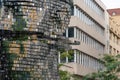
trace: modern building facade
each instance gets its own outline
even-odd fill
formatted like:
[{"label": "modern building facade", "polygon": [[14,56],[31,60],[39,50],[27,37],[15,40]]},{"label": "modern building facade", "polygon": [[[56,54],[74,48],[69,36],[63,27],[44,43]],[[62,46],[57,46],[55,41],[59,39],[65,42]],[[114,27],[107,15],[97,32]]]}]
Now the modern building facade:
[{"label": "modern building facade", "polygon": [[114,55],[119,54],[120,52],[120,21],[119,23],[120,19],[120,8],[115,8],[117,9],[109,9],[107,10],[110,16],[109,19],[109,35],[110,33],[109,40],[110,38],[109,47],[109,53],[113,54]]},{"label": "modern building facade", "polygon": [[71,45],[72,48],[74,52],[74,53],[70,55],[74,57],[71,58],[67,57],[63,60],[62,58],[61,63],[64,62],[65,62],[65,66],[62,67],[63,70],[67,70],[73,74],[77,75],[80,78],[85,75],[96,71],[102,69],[103,69],[104,66],[100,60],[99,60],[101,56],[100,55],[107,53],[108,49],[108,42],[109,38],[107,37],[108,35],[108,20],[107,22],[108,17],[106,17],[106,9],[103,3],[99,0],[73,0],[74,8],[73,6],[72,16],[70,22],[69,28],[66,31],[66,35],[70,40],[74,42],[75,41],[79,41],[80,43],[80,45]]},{"label": "modern building facade", "polygon": [[70,20],[72,1],[73,0],[0,0],[0,80],[59,80],[58,67],[57,54],[58,50],[63,49],[67,49],[68,45],[66,44],[67,40],[63,35],[64,31],[65,33],[65,28],[67,28]]}]

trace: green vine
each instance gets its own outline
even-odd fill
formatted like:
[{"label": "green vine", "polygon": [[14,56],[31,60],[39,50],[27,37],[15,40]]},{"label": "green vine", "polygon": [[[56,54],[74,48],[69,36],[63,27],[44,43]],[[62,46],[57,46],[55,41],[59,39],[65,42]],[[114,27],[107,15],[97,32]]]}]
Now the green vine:
[{"label": "green vine", "polygon": [[[25,78],[30,76],[30,72],[28,71],[20,71],[12,70],[12,69],[14,65],[14,61],[18,59],[20,56],[18,54],[14,53],[10,53],[9,50],[10,46],[8,45],[12,42],[10,41],[7,40],[3,41],[3,51],[6,51],[7,55],[8,64],[7,62],[8,66],[8,70],[12,71],[11,72],[11,75],[10,75],[13,80],[18,80],[20,78],[27,79]],[[23,41],[16,41],[17,44],[20,44],[20,50],[21,52],[19,53],[24,53],[24,46],[22,42]]]},{"label": "green vine", "polygon": [[17,35],[13,37],[8,40],[15,41],[24,41],[28,40],[28,35]]},{"label": "green vine", "polygon": [[11,74],[12,79],[17,80],[20,78],[23,78],[21,79],[26,80],[26,78],[30,77],[30,72],[28,71],[12,71],[12,76]]},{"label": "green vine", "polygon": [[9,50],[9,41],[5,40],[7,41],[3,41],[2,45],[3,43],[3,51],[7,52],[8,54]]},{"label": "green vine", "polygon": [[8,67],[11,71],[14,63],[14,60],[16,60],[18,56],[18,55],[14,53],[10,53],[9,51],[9,47],[10,41],[6,40],[7,41],[3,41],[3,52],[4,50],[7,54],[7,58],[9,66],[10,67]]},{"label": "green vine", "polygon": [[20,52],[21,54],[24,53],[25,49],[24,51],[24,46],[21,42],[20,44]]},{"label": "green vine", "polygon": [[24,29],[24,27],[25,29],[27,24],[24,18],[20,16],[16,16],[16,20],[14,24],[15,25],[12,25],[13,30],[16,31],[23,31]]}]

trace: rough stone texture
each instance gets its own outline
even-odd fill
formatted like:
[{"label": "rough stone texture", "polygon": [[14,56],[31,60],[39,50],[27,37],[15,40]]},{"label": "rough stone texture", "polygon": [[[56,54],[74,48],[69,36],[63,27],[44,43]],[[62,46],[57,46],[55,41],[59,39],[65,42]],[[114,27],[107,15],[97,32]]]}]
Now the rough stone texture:
[{"label": "rough stone texture", "polygon": [[4,0],[2,1],[0,0],[0,75],[0,79],[3,80],[59,80],[57,61],[57,53],[59,49],[65,49],[69,47],[66,43],[67,38],[63,38],[63,34],[65,30],[68,26],[71,12],[72,2],[71,0]]}]

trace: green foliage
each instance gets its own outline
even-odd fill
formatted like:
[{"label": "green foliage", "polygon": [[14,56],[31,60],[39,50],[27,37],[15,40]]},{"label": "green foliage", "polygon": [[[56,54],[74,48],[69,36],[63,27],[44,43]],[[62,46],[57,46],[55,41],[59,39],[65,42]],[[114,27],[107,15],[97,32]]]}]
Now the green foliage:
[{"label": "green foliage", "polygon": [[11,64],[12,63],[13,63],[14,60],[17,59],[18,55],[14,53],[9,53],[7,54],[7,58]]},{"label": "green foliage", "polygon": [[24,47],[23,43],[20,43],[20,53],[24,53]]},{"label": "green foliage", "polygon": [[7,54],[7,59],[9,62],[9,66],[10,70],[13,65],[13,61],[17,58],[17,54],[13,53],[9,53],[9,45],[10,41],[6,40],[4,41],[3,42],[3,52],[4,50]]},{"label": "green foliage", "polygon": [[112,56],[114,55],[108,55],[108,54],[104,56],[102,60],[104,63],[105,69],[101,70],[98,71],[98,72],[86,75],[83,80],[120,80],[118,76],[117,75],[120,71],[120,62],[119,58],[120,60],[120,55]]},{"label": "green foliage", "polygon": [[61,48],[60,48],[57,50],[61,53],[65,52],[65,49]]},{"label": "green foliage", "polygon": [[[9,45],[10,41],[6,40],[4,41],[3,42],[3,51],[6,51],[7,54],[8,66],[7,65],[8,68],[11,72],[10,76],[11,76],[13,80],[18,80],[20,78],[27,79],[25,78],[30,76],[30,72],[28,71],[16,71],[12,70],[14,63],[14,61],[20,56],[18,54],[14,53],[9,53]],[[23,51],[20,53],[24,52],[24,47],[22,43],[22,41],[16,41],[19,45],[20,43],[20,51]]]},{"label": "green foliage", "polygon": [[74,59],[74,51],[73,50],[69,50],[68,53],[69,54],[68,57],[69,61],[73,61]]},{"label": "green foliage", "polygon": [[6,41],[3,41],[2,45],[3,43],[3,51],[8,52],[9,52],[9,41],[5,40]]},{"label": "green foliage", "polygon": [[[69,73],[69,72],[61,70],[59,70],[60,80],[71,80],[69,79],[73,78],[73,80],[79,80],[79,78],[75,76],[74,75]],[[74,51],[72,50],[64,51],[66,50],[62,49],[60,50],[61,54],[61,58],[65,58],[68,57],[69,59],[73,59],[75,57],[71,55],[75,54],[74,53]],[[59,68],[65,65],[63,64],[59,64],[58,68],[59,66]]]},{"label": "green foliage", "polygon": [[15,36],[8,40],[12,41],[16,41],[16,43],[20,45],[20,53],[24,53],[24,49],[25,51],[24,46],[22,42],[28,40],[28,35],[18,35],[16,36]]},{"label": "green foliage", "polygon": [[12,41],[24,41],[28,40],[28,35],[17,35],[11,38],[9,39]]},{"label": "green foliage", "polygon": [[13,80],[19,80],[17,79],[22,78],[24,80],[29,77],[31,76],[29,75],[31,75],[29,71],[12,71],[11,74],[12,75],[10,75]]},{"label": "green foliage", "polygon": [[81,80],[80,76],[74,75],[72,75],[73,80]]},{"label": "green foliage", "polygon": [[[71,78],[74,80],[79,80],[81,79],[77,76],[73,74],[70,74],[69,72],[61,70],[59,70],[59,72],[60,80],[71,80]],[[65,65],[63,64],[59,64],[58,67],[59,68]]]},{"label": "green foliage", "polygon": [[60,80],[70,80],[70,74],[66,71],[59,70]]},{"label": "green foliage", "polygon": [[69,50],[67,51],[63,51],[61,54],[61,58],[69,57],[67,58],[71,59],[73,58],[73,56],[70,56],[73,54],[73,50]]},{"label": "green foliage", "polygon": [[8,65],[8,69],[11,70],[12,70],[13,64],[14,64],[14,60],[16,60],[19,56],[17,54],[13,53],[7,53],[7,60],[9,61]]},{"label": "green foliage", "polygon": [[20,16],[18,16],[14,17],[16,18],[16,23],[15,21],[14,25],[12,25],[13,30],[17,31],[21,31],[24,30],[24,29],[26,26],[27,25],[25,19],[24,18]]},{"label": "green foliage", "polygon": [[58,68],[59,68],[65,64],[58,64]]},{"label": "green foliage", "polygon": [[3,41],[2,45],[3,43],[3,47],[9,47],[9,41],[5,40],[6,41]]}]

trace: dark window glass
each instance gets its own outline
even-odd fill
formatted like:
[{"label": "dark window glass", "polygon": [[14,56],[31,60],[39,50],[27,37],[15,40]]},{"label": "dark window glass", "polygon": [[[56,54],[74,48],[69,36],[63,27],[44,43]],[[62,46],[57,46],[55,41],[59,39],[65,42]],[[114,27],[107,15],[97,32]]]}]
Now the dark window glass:
[{"label": "dark window glass", "polygon": [[71,15],[74,15],[74,5],[71,10]]},{"label": "dark window glass", "polygon": [[74,28],[72,27],[68,29],[68,37],[74,37]]},{"label": "dark window glass", "polygon": [[63,34],[63,36],[67,37],[66,36],[66,30]]},{"label": "dark window glass", "polygon": [[0,9],[2,6],[2,1],[0,0]]}]

